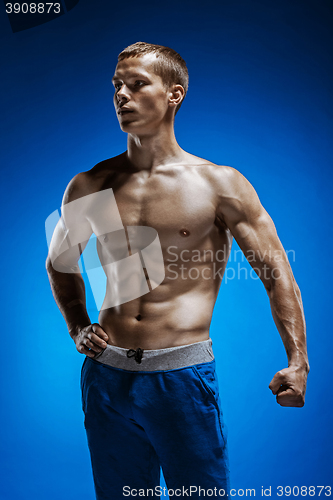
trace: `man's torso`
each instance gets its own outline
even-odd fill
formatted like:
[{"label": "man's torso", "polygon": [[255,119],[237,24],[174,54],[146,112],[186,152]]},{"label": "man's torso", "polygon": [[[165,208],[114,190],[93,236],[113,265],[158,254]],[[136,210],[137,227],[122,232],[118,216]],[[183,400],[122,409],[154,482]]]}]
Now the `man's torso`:
[{"label": "man's torso", "polygon": [[[188,154],[188,163],[159,166],[151,172],[146,170],[134,171],[124,160],[124,154],[98,164],[86,174],[90,194],[112,188],[125,232],[129,226],[148,226],[157,231],[162,249],[166,276],[160,285],[152,290],[147,271],[146,276],[150,291],[138,298],[114,307],[100,310],[99,323],[109,336],[109,343],[126,348],[157,349],[198,342],[209,338],[209,328],[216,299],[232,244],[231,234],[221,219],[216,216],[220,198],[214,182],[214,174],[219,167],[221,176],[224,168]],[[97,249],[102,266],[111,261],[117,252],[112,237],[97,238]],[[99,233],[99,218],[91,216],[89,221],[95,234]],[[114,285],[108,282],[107,290]],[[128,248],[132,254],[136,248]]]}]

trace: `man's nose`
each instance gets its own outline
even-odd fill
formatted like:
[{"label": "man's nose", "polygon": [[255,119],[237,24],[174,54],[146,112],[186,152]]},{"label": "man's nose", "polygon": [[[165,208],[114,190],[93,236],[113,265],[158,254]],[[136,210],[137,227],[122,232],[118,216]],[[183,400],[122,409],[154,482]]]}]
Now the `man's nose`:
[{"label": "man's nose", "polygon": [[116,93],[117,98],[120,102],[124,100],[128,101],[130,97],[129,94],[128,90],[125,84],[124,83],[121,87]]}]

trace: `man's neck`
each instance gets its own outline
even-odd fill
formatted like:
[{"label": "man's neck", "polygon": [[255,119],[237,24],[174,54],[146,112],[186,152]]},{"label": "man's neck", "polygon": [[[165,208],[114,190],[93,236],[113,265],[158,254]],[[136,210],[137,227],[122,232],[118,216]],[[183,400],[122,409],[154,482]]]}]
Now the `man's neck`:
[{"label": "man's neck", "polygon": [[157,134],[140,137],[136,135],[128,134],[128,142],[127,155],[130,162],[134,166],[139,170],[147,170],[152,172],[156,167],[172,163],[183,162],[187,153],[178,145],[173,130],[170,132],[161,132]]}]

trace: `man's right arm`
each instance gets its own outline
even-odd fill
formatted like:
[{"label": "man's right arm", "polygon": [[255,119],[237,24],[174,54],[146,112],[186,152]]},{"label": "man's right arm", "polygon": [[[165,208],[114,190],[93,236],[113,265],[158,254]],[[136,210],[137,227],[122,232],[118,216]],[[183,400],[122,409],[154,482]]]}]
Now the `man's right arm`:
[{"label": "man's right arm", "polygon": [[100,352],[105,348],[108,337],[102,328],[97,324],[92,325],[86,309],[85,286],[78,264],[79,259],[92,233],[91,225],[86,217],[84,197],[88,195],[89,182],[85,173],[81,173],[74,177],[69,184],[64,194],[62,206],[62,216],[55,229],[50,246],[46,264],[47,271],[53,295],[58,306],[66,322],[70,335],[74,341],[79,352],[93,358],[96,353]]}]

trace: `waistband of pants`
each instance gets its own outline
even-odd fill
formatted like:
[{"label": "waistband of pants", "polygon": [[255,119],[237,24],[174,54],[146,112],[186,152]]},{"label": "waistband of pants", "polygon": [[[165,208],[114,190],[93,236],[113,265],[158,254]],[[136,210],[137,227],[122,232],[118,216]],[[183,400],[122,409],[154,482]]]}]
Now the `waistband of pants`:
[{"label": "waistband of pants", "polygon": [[92,359],[115,368],[131,371],[151,371],[168,370],[186,367],[215,360],[212,348],[212,338],[207,340],[185,345],[161,349],[152,350],[140,349],[126,349],[108,344],[106,348]]}]

